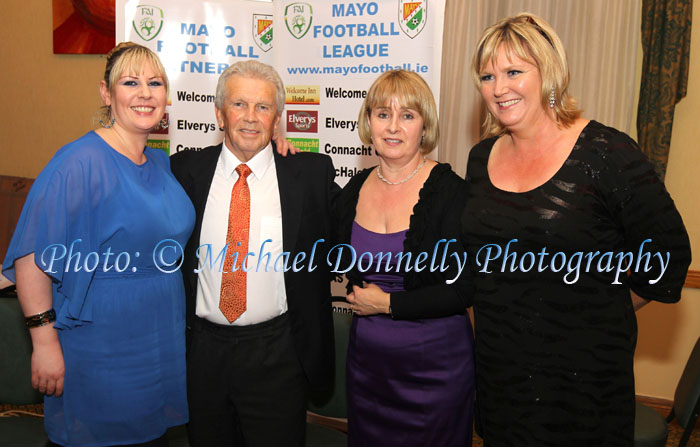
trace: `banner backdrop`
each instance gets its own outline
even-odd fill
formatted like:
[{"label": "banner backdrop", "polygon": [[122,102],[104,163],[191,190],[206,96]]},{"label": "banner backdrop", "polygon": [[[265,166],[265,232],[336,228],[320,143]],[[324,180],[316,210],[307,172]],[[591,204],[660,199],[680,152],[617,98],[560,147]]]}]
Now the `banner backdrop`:
[{"label": "banner backdrop", "polygon": [[[255,59],[273,65],[280,74],[286,86],[286,104],[279,130],[300,149],[331,155],[336,169],[336,180],[342,187],[360,169],[377,164],[376,155],[371,147],[362,144],[357,133],[357,118],[361,104],[372,82],[383,72],[399,68],[419,73],[431,88],[437,101],[439,97],[444,7],[444,0],[377,0],[368,2],[319,0],[270,2],[239,0],[203,1],[181,0],[116,0],[116,42],[130,40],[150,48],[161,58],[171,83],[171,96],[163,124],[169,122],[169,127],[157,129],[150,135],[149,145],[171,154],[183,150],[198,150],[222,141],[223,135],[217,126],[214,109],[214,98],[218,77],[229,65],[241,60]],[[346,295],[343,283],[333,283],[333,295]],[[335,311],[349,311],[343,306],[334,306]]]},{"label": "banner backdrop", "polygon": [[[169,154],[188,149],[197,150],[223,141],[223,133],[218,129],[214,109],[214,100],[218,76],[231,64],[240,60],[254,59],[273,65],[271,52],[273,3],[240,0],[232,1],[150,0],[117,0],[116,11],[116,41],[120,42],[129,40],[146,46],[158,54],[165,67],[171,86],[171,96],[164,121],[169,118],[169,128],[156,130],[148,141],[151,147],[163,149]],[[261,28],[262,33],[253,34],[253,30]]]},{"label": "banner backdrop", "polygon": [[399,68],[419,73],[431,87],[437,102],[439,97],[441,52],[444,10],[444,1],[382,0],[363,2],[309,0],[305,2],[275,1],[275,37],[274,64],[281,74],[287,91],[285,112],[283,123],[288,139],[301,149],[327,154],[333,157],[338,183],[342,185],[360,169],[377,164],[373,149],[361,143],[357,131],[357,120],[362,102],[372,82],[383,72]]},{"label": "banner backdrop", "polygon": [[378,0],[367,2],[319,0],[270,2],[237,0],[216,1],[166,0],[116,0],[116,38],[118,42],[130,40],[151,48],[163,61],[171,83],[171,99],[168,109],[169,127],[153,132],[149,144],[171,154],[182,150],[199,149],[219,142],[224,138],[216,123],[214,111],[214,96],[218,75],[231,64],[240,60],[255,59],[275,66],[286,85],[287,102],[280,129],[298,148],[331,155],[336,168],[337,180],[341,187],[359,169],[377,164],[372,148],[362,145],[357,134],[357,117],[362,100],[374,79],[387,70],[401,68],[417,72],[430,84],[437,101],[439,90],[444,0]]}]

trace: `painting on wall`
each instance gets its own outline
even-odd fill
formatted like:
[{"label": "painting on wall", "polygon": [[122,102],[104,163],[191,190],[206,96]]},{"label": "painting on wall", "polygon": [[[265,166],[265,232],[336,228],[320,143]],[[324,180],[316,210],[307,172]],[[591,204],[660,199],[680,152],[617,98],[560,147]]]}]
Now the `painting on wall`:
[{"label": "painting on wall", "polygon": [[53,0],[53,49],[55,54],[105,54],[115,46],[115,0]]}]

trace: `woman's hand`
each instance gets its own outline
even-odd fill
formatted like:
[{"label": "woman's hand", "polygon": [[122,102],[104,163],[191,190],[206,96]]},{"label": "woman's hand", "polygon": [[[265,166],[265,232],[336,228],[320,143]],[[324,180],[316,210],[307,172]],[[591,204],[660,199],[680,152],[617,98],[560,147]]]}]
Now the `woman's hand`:
[{"label": "woman's hand", "polygon": [[293,145],[285,138],[278,136],[280,135],[274,135],[273,139],[275,143],[277,152],[284,157],[289,153],[293,155],[301,151]]},{"label": "woman's hand", "polygon": [[[57,338],[53,337],[35,337],[31,362],[32,386],[43,394],[49,395],[61,396],[63,392],[64,378],[65,371],[64,360],[61,347]],[[38,331],[42,330],[55,331],[52,325],[30,329],[33,331]],[[46,341],[40,340],[44,338],[49,338]]]},{"label": "woman's hand", "polygon": [[380,288],[373,284],[368,284],[363,288],[353,285],[353,292],[347,295],[347,300],[351,305],[351,309],[358,315],[365,316],[379,314],[389,314],[390,298],[390,294],[385,292]]},{"label": "woman's hand", "polygon": [[[34,388],[47,395],[54,395],[59,396],[63,393],[64,375],[64,359],[57,332],[53,322],[43,326],[30,328],[29,332],[32,340],[33,350],[31,362],[32,384]],[[17,294],[25,317],[42,313],[52,308],[52,283],[50,277],[35,264],[33,252],[15,261]]]}]

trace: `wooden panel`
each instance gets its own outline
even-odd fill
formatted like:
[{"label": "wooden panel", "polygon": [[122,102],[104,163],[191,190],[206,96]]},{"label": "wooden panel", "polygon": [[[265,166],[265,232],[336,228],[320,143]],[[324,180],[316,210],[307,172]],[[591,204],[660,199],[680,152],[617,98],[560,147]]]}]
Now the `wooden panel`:
[{"label": "wooden panel", "polygon": [[307,411],[307,422],[323,426],[337,430],[342,432],[347,433],[347,419],[343,418],[335,418],[321,415],[314,413],[310,411]]},{"label": "wooden panel", "polygon": [[0,176],[0,264],[4,258],[10,241],[28,193],[33,182],[33,179],[20,177],[4,176]]},{"label": "wooden panel", "polygon": [[656,410],[665,418],[670,412],[673,402],[665,399],[650,397],[642,396],[636,395],[636,401]]},{"label": "wooden panel", "polygon": [[684,287],[691,288],[700,288],[700,271],[690,270],[689,269],[686,279],[686,283],[685,281]]}]

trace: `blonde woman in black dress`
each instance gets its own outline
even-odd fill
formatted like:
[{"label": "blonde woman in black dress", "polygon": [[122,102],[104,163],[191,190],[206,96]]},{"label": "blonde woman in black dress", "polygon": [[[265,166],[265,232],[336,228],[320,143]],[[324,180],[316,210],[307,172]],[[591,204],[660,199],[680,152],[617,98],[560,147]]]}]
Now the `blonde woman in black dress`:
[{"label": "blonde woman in black dress", "polygon": [[[477,428],[483,435],[486,446],[633,446],[635,396],[633,362],[637,330],[634,311],[651,300],[670,302],[678,301],[690,260],[689,242],[681,217],[650,163],[629,136],[595,121],[584,119],[567,89],[569,80],[567,59],[559,37],[545,21],[533,14],[522,14],[502,20],[485,30],[475,53],[472,70],[488,112],[484,127],[484,139],[470,151],[467,177],[470,187],[461,225],[476,277],[475,313],[477,392]],[[603,253],[634,253],[636,263],[640,249],[670,257],[665,272],[659,262],[631,266],[631,274],[608,271]],[[486,258],[489,243],[492,260]]]}]

